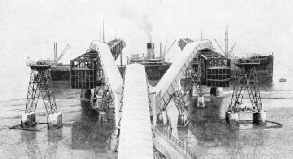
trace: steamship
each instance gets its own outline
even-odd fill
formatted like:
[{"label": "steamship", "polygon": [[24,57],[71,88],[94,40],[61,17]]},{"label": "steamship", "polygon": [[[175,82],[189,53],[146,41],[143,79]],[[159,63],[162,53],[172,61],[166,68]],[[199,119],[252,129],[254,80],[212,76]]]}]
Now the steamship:
[{"label": "steamship", "polygon": [[255,68],[259,84],[263,84],[272,81],[273,77],[273,69],[274,57],[273,53],[269,55],[265,55],[253,54],[248,57],[238,58],[232,58],[231,62],[231,78],[234,79],[236,78],[236,70],[239,69],[243,68],[250,69]]},{"label": "steamship", "polygon": [[[230,76],[230,72],[231,60],[228,58],[218,53],[212,49],[206,49],[199,52],[200,57],[194,58],[191,63],[191,67],[193,67],[193,70],[197,70],[199,65],[201,66],[201,84],[210,87],[229,87]],[[165,59],[165,54],[162,50],[162,45],[160,42],[160,53],[159,58],[155,56],[155,43],[146,43],[146,54],[138,55],[140,54],[132,55],[127,58],[127,65],[135,63],[141,64],[145,66],[145,69],[150,85],[155,86],[158,82],[163,76],[170,67],[172,63]],[[196,41],[186,38],[184,39],[180,39],[177,47],[172,47],[174,53],[176,53],[175,56],[180,56],[180,53],[188,43],[192,43]],[[114,45],[109,46],[115,60],[117,59],[118,55],[122,56],[121,50],[126,44],[122,45],[121,40],[116,40],[118,44],[121,43],[121,48],[116,50],[120,50],[120,52],[115,52],[115,49],[111,49]],[[122,77],[123,76],[126,68],[126,65],[118,65],[118,69]],[[53,79],[54,81],[54,72],[56,75],[56,70],[52,69]],[[193,76],[195,76],[196,72],[193,72]],[[183,80],[181,82],[185,83],[187,81]],[[79,60],[79,57],[74,60]],[[192,77],[185,77],[189,79]],[[211,42],[208,43],[212,46]]]},{"label": "steamship", "polygon": [[[171,65],[171,63],[166,61],[163,54],[162,47],[162,43],[160,43],[160,55],[159,57],[155,57],[155,53],[154,51],[155,47],[154,43],[147,43],[147,52],[145,56],[145,54],[139,55],[140,54],[133,55],[133,54],[129,57],[127,57],[127,65],[135,63],[137,63],[141,64],[145,66],[145,70],[148,77],[149,83],[153,86],[155,86],[157,83],[162,77],[164,75]],[[127,66],[119,66],[118,68],[122,76],[124,74],[126,67]]]}]

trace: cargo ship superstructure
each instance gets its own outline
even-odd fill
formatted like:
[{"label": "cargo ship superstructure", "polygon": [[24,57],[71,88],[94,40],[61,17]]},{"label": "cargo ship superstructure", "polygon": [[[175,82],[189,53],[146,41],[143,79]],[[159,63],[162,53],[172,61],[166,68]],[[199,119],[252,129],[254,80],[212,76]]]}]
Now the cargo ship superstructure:
[{"label": "cargo ship superstructure", "polygon": [[253,54],[248,57],[238,58],[233,58],[232,61],[231,68],[232,74],[232,78],[235,78],[236,72],[237,69],[246,67],[248,69],[256,68],[255,69],[257,75],[258,81],[260,84],[272,81],[273,77],[273,69],[274,57],[273,53],[269,55],[263,55]]},{"label": "cargo ship superstructure", "polygon": [[[152,86],[155,86],[157,83],[159,81],[169,68],[172,63],[166,61],[163,54],[162,47],[162,43],[160,43],[160,53],[159,57],[155,57],[155,53],[154,48],[155,50],[155,44],[153,43],[146,43],[147,49],[146,48],[147,53],[145,54],[140,55],[138,54],[133,54],[129,57],[127,57],[127,65],[135,63],[137,63],[141,64],[145,66],[145,70],[149,81]],[[123,65],[118,67],[121,74],[123,75],[125,71],[126,67],[125,64],[123,67]]]},{"label": "cargo ship superstructure", "polygon": [[215,39],[215,43],[216,42],[223,53],[223,55],[230,59],[231,59],[231,78],[232,80],[236,78],[236,71],[240,69],[241,68],[245,68],[247,69],[243,71],[247,71],[250,69],[255,68],[255,69],[257,76],[258,81],[260,84],[265,83],[269,81],[272,81],[273,77],[273,69],[274,57],[273,53],[271,54],[262,55],[258,54],[247,54],[247,57],[242,57],[240,58],[234,55],[233,51],[236,45],[236,43],[233,44],[229,52],[228,26],[227,24],[227,27],[225,31],[225,40],[224,38],[225,43],[225,47],[224,51]]}]

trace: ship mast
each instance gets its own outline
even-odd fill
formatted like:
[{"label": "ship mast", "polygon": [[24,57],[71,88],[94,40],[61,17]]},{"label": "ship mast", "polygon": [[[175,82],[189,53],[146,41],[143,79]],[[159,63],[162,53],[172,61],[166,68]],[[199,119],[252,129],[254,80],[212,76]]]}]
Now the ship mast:
[{"label": "ship mast", "polygon": [[228,49],[228,23],[227,26],[225,33],[225,41],[224,39],[225,43],[225,55],[227,58],[229,54]]},{"label": "ship mast", "polygon": [[103,20],[103,43],[105,43],[105,33],[104,30],[105,32],[104,27],[104,18]]}]

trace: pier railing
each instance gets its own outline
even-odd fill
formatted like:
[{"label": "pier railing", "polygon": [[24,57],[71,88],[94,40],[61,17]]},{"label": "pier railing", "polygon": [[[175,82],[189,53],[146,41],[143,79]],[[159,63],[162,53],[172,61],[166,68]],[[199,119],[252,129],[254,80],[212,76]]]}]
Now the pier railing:
[{"label": "pier railing", "polygon": [[169,153],[164,146],[161,145],[158,141],[154,140],[153,141],[153,142],[156,148],[159,152],[165,156],[165,159],[171,159],[171,157]]},{"label": "pier railing", "polygon": [[184,152],[185,156],[186,156],[191,159],[196,159],[196,157],[195,153],[186,146],[186,144],[185,144],[181,141],[173,136],[172,135],[172,134],[167,131],[167,130],[162,127],[156,127],[155,131],[159,133],[158,134],[162,135],[166,140],[167,138],[167,142],[168,140],[170,144],[172,144],[175,149],[180,152]]}]

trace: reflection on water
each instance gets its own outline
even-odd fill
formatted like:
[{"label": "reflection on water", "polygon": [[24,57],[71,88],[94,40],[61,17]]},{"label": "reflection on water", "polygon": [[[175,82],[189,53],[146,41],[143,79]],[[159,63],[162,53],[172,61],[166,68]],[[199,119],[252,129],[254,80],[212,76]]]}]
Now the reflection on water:
[{"label": "reflection on water", "polygon": [[227,109],[225,102],[223,102],[224,98],[211,97],[210,103],[206,101],[206,107],[202,108],[197,108],[196,105],[197,101],[197,97],[190,97],[189,100],[189,119],[191,124],[189,125],[188,129],[179,129],[179,133],[180,139],[184,141],[198,156],[198,158],[258,158],[264,144],[264,140],[266,136],[263,129],[240,130],[236,128],[232,128],[226,125],[224,118],[225,112]]},{"label": "reflection on water", "polygon": [[87,150],[96,149],[101,152],[105,151],[110,149],[111,139],[111,134],[113,130],[114,124],[111,120],[106,123],[100,124],[98,121],[99,117],[99,113],[95,110],[91,108],[91,103],[89,102],[83,102],[81,103],[82,107],[82,112],[79,119],[72,125],[72,143],[71,145],[72,149]]},{"label": "reflection on water", "polygon": [[26,146],[27,155],[31,158],[35,159],[42,158],[57,158],[56,154],[58,147],[58,141],[62,140],[62,129],[57,129],[55,130],[48,130],[48,134],[47,135],[48,139],[48,143],[46,151],[44,153],[46,154],[42,154],[39,145],[42,145],[37,142],[40,142],[44,139],[40,137],[41,136],[37,137],[37,131],[21,131],[21,142],[24,142]]},{"label": "reflection on water", "polygon": [[45,158],[57,158],[56,154],[58,147],[58,142],[61,141],[63,136],[62,135],[62,128],[58,129],[52,130],[48,130],[48,146],[46,156]]},{"label": "reflection on water", "polygon": [[27,154],[29,157],[34,159],[39,158],[41,157],[41,153],[37,142],[36,139],[36,131],[22,131],[21,134],[21,141],[25,143],[26,145]]}]

